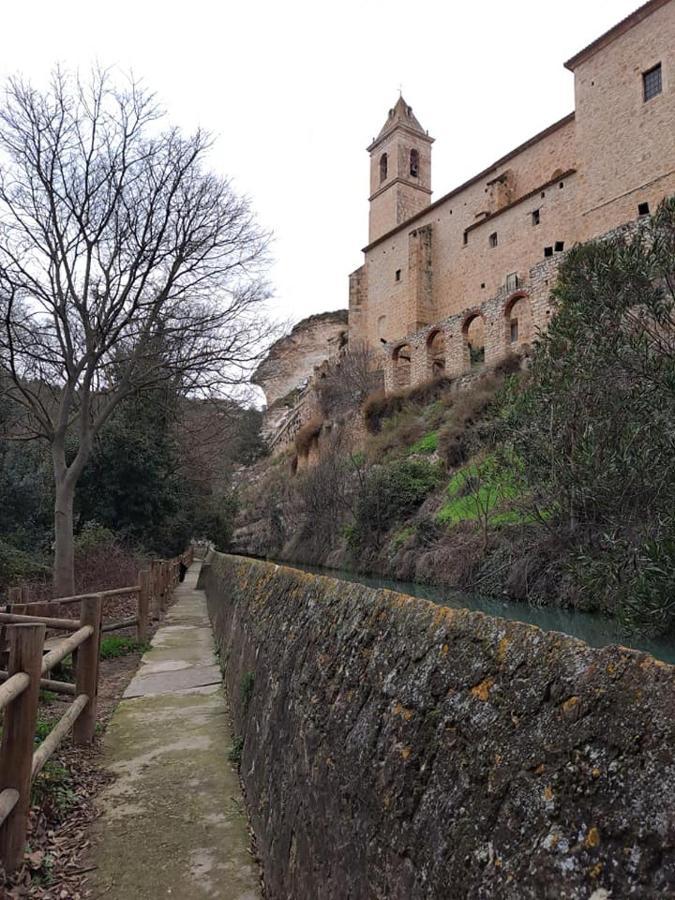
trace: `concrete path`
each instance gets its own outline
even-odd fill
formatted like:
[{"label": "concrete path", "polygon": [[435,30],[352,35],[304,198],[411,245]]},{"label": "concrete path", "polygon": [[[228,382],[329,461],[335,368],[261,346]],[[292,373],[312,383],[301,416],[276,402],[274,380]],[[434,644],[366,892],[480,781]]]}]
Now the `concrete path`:
[{"label": "concrete path", "polygon": [[220,898],[224,900],[257,900],[260,896],[258,868],[249,852],[250,842],[238,775],[227,758],[232,739],[203,591],[195,590],[200,563],[195,563],[176,592],[177,602],[172,606],[112,718],[105,739],[105,763],[117,777],[100,798],[102,814],[95,824],[91,864],[96,866],[88,883],[91,897],[140,899],[172,897],[183,899]]}]

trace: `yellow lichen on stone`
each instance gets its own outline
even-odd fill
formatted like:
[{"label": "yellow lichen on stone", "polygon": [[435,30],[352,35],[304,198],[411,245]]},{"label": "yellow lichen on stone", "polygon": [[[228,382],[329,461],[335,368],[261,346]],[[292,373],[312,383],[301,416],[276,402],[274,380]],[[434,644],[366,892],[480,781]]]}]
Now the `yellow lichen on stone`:
[{"label": "yellow lichen on stone", "polygon": [[405,746],[400,750],[400,754],[403,759],[406,760],[410,757],[412,753],[412,749],[408,746]]},{"label": "yellow lichen on stone", "polygon": [[502,663],[506,659],[507,649],[510,642],[509,637],[504,636],[499,642],[496,654],[496,659],[498,663]]},{"label": "yellow lichen on stone", "polygon": [[441,650],[442,655],[447,655],[449,651],[449,647],[448,644],[443,644]]},{"label": "yellow lichen on stone", "polygon": [[562,709],[564,713],[567,713],[574,709],[579,703],[579,696],[572,696],[562,703]]},{"label": "yellow lichen on stone", "polygon": [[592,826],[589,831],[584,841],[584,845],[587,849],[594,848],[598,846],[600,842],[600,837],[598,828],[596,826]]},{"label": "yellow lichen on stone", "polygon": [[414,711],[404,706],[398,701],[396,701],[392,710],[393,714],[402,718],[406,721],[408,721],[413,717]]},{"label": "yellow lichen on stone", "polygon": [[547,785],[544,789],[543,796],[545,801],[549,802],[552,801],[554,796],[553,791],[550,785]]},{"label": "yellow lichen on stone", "polygon": [[487,701],[489,696],[489,692],[494,683],[494,678],[488,677],[478,684],[471,688],[472,695],[483,702]]},{"label": "yellow lichen on stone", "polygon": [[601,774],[601,770],[599,768],[595,767],[592,770],[591,774],[594,779],[595,779],[599,778]]},{"label": "yellow lichen on stone", "polygon": [[598,863],[589,869],[588,873],[591,879],[596,879],[600,877],[604,868],[604,864],[602,862],[598,862]]}]

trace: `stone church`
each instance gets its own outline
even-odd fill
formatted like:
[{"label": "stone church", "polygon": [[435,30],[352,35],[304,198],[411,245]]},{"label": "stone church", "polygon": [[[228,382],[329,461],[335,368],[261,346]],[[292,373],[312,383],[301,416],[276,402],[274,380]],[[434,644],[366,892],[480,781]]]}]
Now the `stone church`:
[{"label": "stone church", "polygon": [[459,186],[432,202],[432,139],[402,96],[390,111],[379,134],[370,145],[370,207],[368,243],[364,250],[364,264],[349,277],[349,338],[382,350],[386,385],[389,389],[423,381],[441,372],[454,377],[484,363],[489,364],[532,339],[550,315],[549,295],[563,252],[576,243],[599,237],[649,215],[665,196],[675,194],[675,0],[651,0],[564,63],[574,77],[576,109]]},{"label": "stone church", "polygon": [[[267,394],[269,436],[274,450],[289,445],[300,426],[314,414],[310,379],[321,352],[302,353],[306,329],[316,332],[318,318],[325,360],[346,344],[366,344],[378,355],[387,391],[420,383],[443,373],[453,378],[497,362],[511,351],[522,350],[546,325],[551,312],[551,292],[563,254],[574,244],[621,230],[630,230],[653,212],[664,197],[675,194],[675,0],[651,0],[564,63],[574,78],[576,109],[462,184],[432,202],[431,176],[433,139],[401,96],[368,149],[370,157],[369,235],[362,266],[349,276],[348,327],[338,312],[300,322],[288,338],[294,347],[276,346],[253,378]],[[288,396],[279,398],[280,370]]]}]

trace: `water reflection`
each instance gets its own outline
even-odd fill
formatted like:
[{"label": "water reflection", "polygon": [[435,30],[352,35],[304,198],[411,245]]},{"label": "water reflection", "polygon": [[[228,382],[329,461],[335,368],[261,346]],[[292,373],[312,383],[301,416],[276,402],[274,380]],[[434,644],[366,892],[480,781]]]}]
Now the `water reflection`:
[{"label": "water reflection", "polygon": [[284,562],[280,564],[317,574],[324,575],[377,588],[385,588],[454,608],[465,608],[508,619],[536,625],[544,630],[561,632],[581,639],[595,647],[617,644],[648,652],[658,659],[675,664],[675,641],[674,637],[654,639],[628,634],[615,622],[600,615],[566,609],[531,606],[527,604],[498,598],[460,592],[447,588],[363,575],[343,570],[301,565]]}]

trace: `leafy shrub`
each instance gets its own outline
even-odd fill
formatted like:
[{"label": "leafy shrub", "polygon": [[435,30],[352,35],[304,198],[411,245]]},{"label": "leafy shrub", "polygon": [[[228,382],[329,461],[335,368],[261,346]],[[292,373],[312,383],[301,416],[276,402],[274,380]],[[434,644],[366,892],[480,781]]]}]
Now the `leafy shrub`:
[{"label": "leafy shrub", "polygon": [[93,550],[112,545],[116,543],[116,536],[112,530],[102,525],[95,520],[91,520],[85,523],[75,539],[75,551],[84,555]]},{"label": "leafy shrub", "polygon": [[593,555],[583,552],[576,559],[574,569],[576,580],[596,597],[604,608],[615,613],[620,622],[628,629],[652,634],[667,633],[675,624],[675,536],[671,533],[644,542],[638,546],[626,539],[612,535],[604,535],[601,545],[601,552]]},{"label": "leafy shrub", "polygon": [[441,476],[438,467],[422,460],[399,460],[388,464],[372,468],[365,478],[356,505],[354,530],[351,536],[352,546],[360,544],[372,536],[376,539],[400,521],[417,510],[428,496],[438,485]]},{"label": "leafy shrub", "polygon": [[549,527],[573,540],[579,548],[573,570],[579,585],[588,590],[598,605],[615,609],[626,624],[665,628],[672,617],[673,537],[675,530],[675,295],[672,288],[675,269],[675,197],[663,202],[655,216],[632,234],[575,246],[563,262],[554,294],[558,305],[547,332],[537,344],[525,382],[512,391],[499,422],[500,439],[523,463],[523,475],[534,504],[553,512]]},{"label": "leafy shrub", "polygon": [[49,567],[42,563],[39,557],[25,551],[19,550],[0,539],[0,588],[37,578],[48,577],[51,573]]}]

